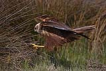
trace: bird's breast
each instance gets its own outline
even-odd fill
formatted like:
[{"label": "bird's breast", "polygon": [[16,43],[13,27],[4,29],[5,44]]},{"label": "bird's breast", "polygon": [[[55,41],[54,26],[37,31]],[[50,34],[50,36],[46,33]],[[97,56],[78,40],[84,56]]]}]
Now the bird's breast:
[{"label": "bird's breast", "polygon": [[48,36],[49,36],[49,33],[47,31],[43,30],[42,30],[41,34],[45,36],[45,35]]}]

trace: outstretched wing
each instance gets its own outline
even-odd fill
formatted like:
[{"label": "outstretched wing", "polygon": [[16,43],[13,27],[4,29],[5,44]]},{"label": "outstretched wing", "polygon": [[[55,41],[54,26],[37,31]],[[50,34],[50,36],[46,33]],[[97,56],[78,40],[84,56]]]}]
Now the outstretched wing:
[{"label": "outstretched wing", "polygon": [[[75,35],[79,35],[84,37],[88,39],[90,39],[85,35],[84,35],[81,33],[76,33],[78,32],[71,30],[73,29],[69,29],[71,28],[67,26],[67,25],[56,22],[43,22],[41,23],[43,27],[43,29],[46,29],[46,31],[57,34],[57,35],[61,36],[66,37],[65,35],[70,35],[68,34],[73,35],[71,34]],[[49,30],[48,31],[48,29],[49,29]],[[52,29],[52,30],[51,31],[51,29]],[[58,32],[57,33],[57,31],[58,31]]]}]

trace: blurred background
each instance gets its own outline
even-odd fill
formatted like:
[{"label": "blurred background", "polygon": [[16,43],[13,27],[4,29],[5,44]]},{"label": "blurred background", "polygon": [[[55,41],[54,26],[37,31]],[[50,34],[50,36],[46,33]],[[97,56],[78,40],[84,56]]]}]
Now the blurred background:
[{"label": "blurred background", "polygon": [[[106,71],[106,22],[106,0],[0,0],[0,71],[87,71],[85,70],[92,71]],[[68,44],[66,48],[65,44],[59,51],[54,53],[55,60],[54,58],[52,63],[49,53],[43,48],[40,48],[37,50],[28,45],[31,43],[42,45],[44,44],[44,39],[35,32],[33,31],[34,27],[38,22],[34,20],[35,17],[39,15],[43,15],[44,14],[49,15],[54,17],[58,19],[60,22],[64,22],[65,23],[72,28],[75,28],[87,25],[95,25],[96,27],[97,28],[93,31],[85,34],[87,35],[92,39],[90,40],[83,38],[80,40]]]}]

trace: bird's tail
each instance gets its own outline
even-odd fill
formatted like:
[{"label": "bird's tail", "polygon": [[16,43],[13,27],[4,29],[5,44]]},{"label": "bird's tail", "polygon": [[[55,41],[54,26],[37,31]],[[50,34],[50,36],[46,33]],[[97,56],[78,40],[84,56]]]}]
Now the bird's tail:
[{"label": "bird's tail", "polygon": [[73,31],[82,36],[88,39],[89,39],[89,37],[83,34],[86,32],[93,31],[91,30],[95,29],[95,25],[90,25],[92,26],[86,26],[78,28],[73,29]]},{"label": "bird's tail", "polygon": [[78,28],[73,29],[73,31],[75,31],[77,33],[82,33],[82,34],[86,32],[91,31],[94,29],[95,29],[95,25],[90,25],[92,26],[86,26]]}]

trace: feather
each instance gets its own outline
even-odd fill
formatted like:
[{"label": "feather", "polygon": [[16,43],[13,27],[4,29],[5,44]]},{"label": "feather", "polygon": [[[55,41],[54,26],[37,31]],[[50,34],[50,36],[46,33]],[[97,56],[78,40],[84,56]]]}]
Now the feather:
[{"label": "feather", "polygon": [[89,25],[91,26],[86,26],[78,28],[73,29],[73,31],[77,32],[78,33],[82,33],[93,30],[94,28],[95,30],[95,25]]},{"label": "feather", "polygon": [[66,41],[65,38],[62,37],[52,33],[48,33],[49,35],[50,36],[45,35],[45,37],[46,41],[45,46],[49,51],[51,51],[55,48],[54,47],[62,46],[62,43],[63,45]]},{"label": "feather", "polygon": [[42,22],[42,25],[45,26],[51,27],[63,30],[71,30],[71,28],[66,25],[62,23],[55,22],[51,21],[53,22],[50,21],[48,22]]},{"label": "feather", "polygon": [[[70,29],[69,27],[64,24],[63,26],[62,24],[60,25],[60,24],[57,24],[52,22],[42,22],[41,24],[42,24],[42,26],[44,30],[48,31],[49,32],[57,34],[57,35],[62,36],[64,37],[65,34],[66,36],[70,34],[74,34],[74,37],[75,35],[79,35],[82,36],[88,39],[89,39],[86,35],[84,35],[82,33],[78,33]],[[65,26],[64,25],[65,25]],[[64,28],[64,29],[63,29]],[[51,30],[52,29],[52,30]]]}]

